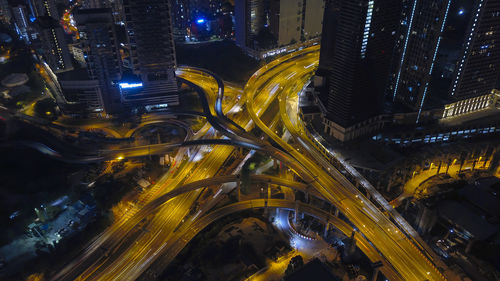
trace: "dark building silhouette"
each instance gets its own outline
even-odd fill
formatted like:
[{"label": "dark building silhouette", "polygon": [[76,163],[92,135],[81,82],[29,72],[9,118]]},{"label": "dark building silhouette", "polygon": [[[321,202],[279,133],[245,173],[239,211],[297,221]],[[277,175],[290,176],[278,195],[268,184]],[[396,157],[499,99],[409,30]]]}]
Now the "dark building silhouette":
[{"label": "dark building silhouette", "polygon": [[342,141],[349,140],[379,128],[382,123],[375,120],[369,120],[381,112],[385,90],[387,86],[389,71],[389,67],[396,38],[401,11],[401,2],[396,0],[382,1],[356,0],[337,0],[326,2],[323,29],[323,34],[318,74],[322,79],[319,98],[322,103],[324,118],[324,132]]},{"label": "dark building silhouette", "polygon": [[111,9],[103,8],[99,9],[82,9],[78,10],[73,14],[79,31],[79,44],[84,53],[87,68],[90,79],[94,80],[98,80],[102,95],[102,98],[106,112],[111,112],[116,111],[120,102],[120,97],[118,88],[114,86],[114,82],[119,81],[122,75],[122,67],[114,21]]},{"label": "dark building silhouette", "polygon": [[473,10],[469,11],[470,15],[470,20],[469,25],[464,37],[462,52],[456,63],[455,67],[454,78],[450,87],[450,95],[454,98],[459,100],[488,94],[496,85],[500,72],[500,32],[500,1],[496,0],[479,0],[475,2]]},{"label": "dark building silhouette", "polygon": [[402,18],[401,23],[400,36],[396,46],[396,51],[393,60],[392,80],[389,91],[392,96],[393,101],[401,103],[410,109],[418,112],[417,123],[429,90],[430,80],[440,43],[442,34],[448,14],[449,8],[452,0],[412,0],[410,1],[403,1]]},{"label": "dark building silhouette", "polygon": [[125,15],[125,23],[128,35],[133,71],[138,79],[134,80],[122,80],[120,84],[122,99],[123,102],[133,105],[156,106],[163,107],[177,105],[179,104],[179,98],[177,92],[177,84],[175,74],[176,61],[169,2],[168,0],[123,0],[124,11]]}]

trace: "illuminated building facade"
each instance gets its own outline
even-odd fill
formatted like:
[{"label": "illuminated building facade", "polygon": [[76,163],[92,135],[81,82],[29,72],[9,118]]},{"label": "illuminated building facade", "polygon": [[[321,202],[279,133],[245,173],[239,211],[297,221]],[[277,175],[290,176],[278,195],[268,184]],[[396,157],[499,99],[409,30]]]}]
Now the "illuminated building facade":
[{"label": "illuminated building facade", "polygon": [[496,86],[500,73],[500,1],[486,0],[476,0],[472,11],[468,11],[470,14],[470,22],[463,43],[463,49],[455,67],[454,77],[450,86],[450,95],[454,98],[460,100],[487,94]]},{"label": "illuminated building facade", "polygon": [[17,5],[13,7],[12,8],[12,15],[14,20],[14,24],[16,31],[22,40],[29,44],[30,43],[29,28],[28,24],[27,11],[25,6],[21,5]]},{"label": "illuminated building facade", "polygon": [[462,99],[453,103],[445,105],[445,108],[442,117],[444,119],[462,116],[468,114],[486,110],[490,109],[495,111],[500,109],[500,91],[494,89],[489,93],[484,95],[471,97],[472,98]]},{"label": "illuminated building facade", "polygon": [[36,17],[47,16],[51,17],[55,19],[59,19],[60,15],[55,0],[29,0],[31,1],[30,5],[35,9]]},{"label": "illuminated building facade", "polygon": [[419,117],[428,92],[430,80],[440,43],[442,34],[448,14],[450,5],[452,0],[410,0],[408,1],[403,1],[403,8],[400,33],[401,33],[400,40],[398,40],[395,55],[393,59],[393,68],[389,90],[393,100],[399,102],[413,110],[417,110]]},{"label": "illuminated building facade", "polygon": [[[179,105],[179,97],[177,91],[177,84],[175,74],[176,61],[169,2],[168,0],[123,0],[126,30],[128,34],[132,65],[134,74],[138,76],[142,86],[138,87],[130,88],[121,87],[121,94],[122,102],[137,105],[142,105],[161,104],[167,106]],[[122,81],[122,83],[126,83],[130,81]]]},{"label": "illuminated building facade", "polygon": [[323,70],[318,72],[322,79],[322,85],[318,85],[319,91],[319,99],[324,110],[323,115],[324,132],[342,141],[346,141],[380,128],[382,120],[376,116],[381,112],[384,94],[387,84],[391,57],[395,42],[401,9],[399,0],[383,1],[361,0],[327,1],[324,18],[329,20],[324,22],[323,29],[325,36],[322,41],[320,61]]},{"label": "illuminated building facade", "polygon": [[73,68],[71,57],[63,28],[59,24],[57,20],[48,16],[39,16],[37,20],[39,31],[42,53],[44,58],[54,73],[57,73],[72,70]]},{"label": "illuminated building facade", "polygon": [[75,21],[80,35],[79,44],[83,54],[90,79],[98,81],[102,94],[102,98],[106,112],[113,112],[114,107],[117,107],[121,102],[118,88],[114,84],[113,82],[120,80],[122,75],[122,71],[121,60],[112,11],[111,9],[102,8],[100,9],[83,9],[77,10],[74,14]]}]

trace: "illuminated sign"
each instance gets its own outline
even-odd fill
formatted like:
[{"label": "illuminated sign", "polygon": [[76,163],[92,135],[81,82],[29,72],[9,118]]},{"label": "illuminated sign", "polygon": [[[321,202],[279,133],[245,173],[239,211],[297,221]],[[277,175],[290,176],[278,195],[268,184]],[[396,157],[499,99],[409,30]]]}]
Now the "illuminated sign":
[{"label": "illuminated sign", "polygon": [[197,22],[199,24],[201,24],[205,22],[206,21],[202,18],[200,19],[198,19]]},{"label": "illuminated sign", "polygon": [[142,87],[143,85],[143,83],[119,83],[119,87],[123,89],[135,88]]}]

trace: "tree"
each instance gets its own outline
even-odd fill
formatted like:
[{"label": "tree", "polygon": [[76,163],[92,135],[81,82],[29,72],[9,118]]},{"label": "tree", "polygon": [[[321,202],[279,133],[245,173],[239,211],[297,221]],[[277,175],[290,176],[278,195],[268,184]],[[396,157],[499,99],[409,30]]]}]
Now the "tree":
[{"label": "tree", "polygon": [[304,265],[303,259],[301,255],[296,255],[298,256],[295,256],[291,259],[285,272],[285,275],[289,275],[291,274]]},{"label": "tree", "polygon": [[56,109],[57,105],[56,105],[55,101],[49,98],[48,98],[41,100],[36,103],[34,109],[36,115],[40,117],[49,119],[50,120],[54,120],[56,117]]},{"label": "tree", "polygon": [[259,48],[264,49],[266,49],[276,47],[277,43],[277,39],[276,38],[268,28],[262,28],[258,33],[256,37],[255,36],[255,40],[257,43]]}]

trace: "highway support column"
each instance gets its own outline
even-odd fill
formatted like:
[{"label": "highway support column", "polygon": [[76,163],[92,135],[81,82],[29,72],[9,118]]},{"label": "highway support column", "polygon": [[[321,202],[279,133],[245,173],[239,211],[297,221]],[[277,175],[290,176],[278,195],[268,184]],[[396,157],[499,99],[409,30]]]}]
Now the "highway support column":
[{"label": "highway support column", "polygon": [[350,243],[348,251],[348,255],[350,256],[354,254],[356,248],[356,244],[355,235],[356,231],[352,231],[352,233],[350,239]]},{"label": "highway support column", "polygon": [[237,201],[239,202],[241,199],[241,183],[240,176],[238,175],[236,183],[237,183]]},{"label": "highway support column", "polygon": [[295,201],[295,206],[294,219],[294,223],[297,223],[298,211],[298,201]]},{"label": "highway support column", "polygon": [[383,265],[381,261],[377,261],[379,262],[376,262],[372,264],[373,272],[372,276],[371,281],[376,281],[378,277],[378,272],[379,274],[380,269]]}]

